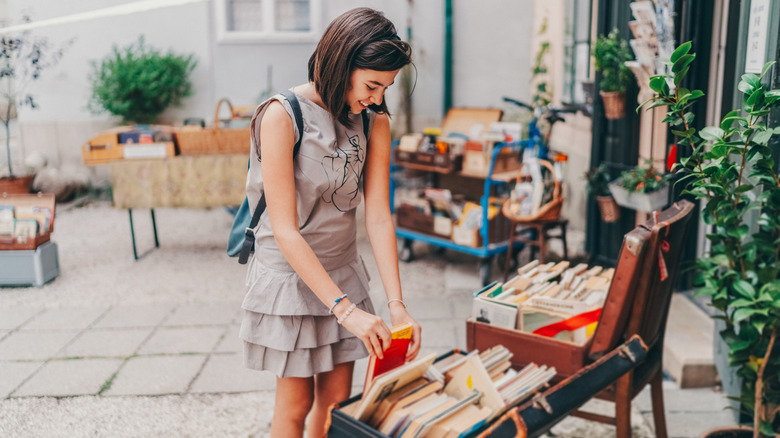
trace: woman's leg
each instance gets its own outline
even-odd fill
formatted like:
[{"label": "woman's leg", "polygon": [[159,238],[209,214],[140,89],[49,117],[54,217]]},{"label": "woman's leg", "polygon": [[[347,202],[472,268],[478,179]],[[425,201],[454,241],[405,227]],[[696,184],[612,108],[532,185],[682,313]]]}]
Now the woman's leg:
[{"label": "woman's leg", "polygon": [[354,362],[347,362],[335,366],[334,370],[327,372],[315,375],[315,391],[314,404],[311,413],[307,422],[307,436],[310,438],[321,438],[326,435],[325,424],[329,407],[333,404],[343,401],[349,397],[351,390]]},{"label": "woman's leg", "polygon": [[286,377],[288,378],[277,378],[274,409],[271,427],[271,438],[284,438],[289,437],[302,438],[306,417],[311,409],[314,399],[314,378],[310,377],[306,378]]}]

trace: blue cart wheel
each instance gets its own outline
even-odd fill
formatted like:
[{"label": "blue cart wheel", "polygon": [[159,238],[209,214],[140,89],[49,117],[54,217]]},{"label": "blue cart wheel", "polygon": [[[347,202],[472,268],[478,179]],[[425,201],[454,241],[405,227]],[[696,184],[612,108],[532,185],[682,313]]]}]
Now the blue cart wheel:
[{"label": "blue cart wheel", "polygon": [[404,238],[403,247],[399,254],[399,259],[404,262],[411,262],[414,258],[413,250],[412,248],[413,240],[408,238]]},{"label": "blue cart wheel", "polygon": [[493,260],[492,256],[485,258],[481,259],[480,264],[479,272],[481,281],[483,286],[486,286],[490,281],[490,277],[491,265]]}]

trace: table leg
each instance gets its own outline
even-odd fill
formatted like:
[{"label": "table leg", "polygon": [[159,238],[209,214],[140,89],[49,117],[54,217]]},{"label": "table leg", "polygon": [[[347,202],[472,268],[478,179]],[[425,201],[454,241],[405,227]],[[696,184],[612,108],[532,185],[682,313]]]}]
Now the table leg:
[{"label": "table leg", "polygon": [[563,243],[563,250],[564,260],[568,260],[567,242],[566,237],[566,232],[567,224],[563,222],[560,226],[561,230],[561,239]]},{"label": "table leg", "polygon": [[155,247],[159,249],[159,243],[157,231],[156,224],[154,209],[150,209],[154,237]]},{"label": "table leg", "polygon": [[[134,228],[132,209],[128,209],[129,219],[130,223],[131,235],[134,258],[137,261],[142,257],[147,253],[145,253],[140,256],[138,254]],[[159,242],[157,232],[155,215],[153,209],[151,209],[151,217],[155,247],[155,248],[159,248]]]},{"label": "table leg", "polygon": [[136,260],[140,259],[139,258],[137,252],[136,242],[135,237],[133,222],[132,209],[128,209],[130,225],[131,233],[132,243],[134,258]]},{"label": "table leg", "polygon": [[543,226],[537,226],[538,240],[537,239],[538,245],[538,257],[540,265],[546,262],[546,232]]}]

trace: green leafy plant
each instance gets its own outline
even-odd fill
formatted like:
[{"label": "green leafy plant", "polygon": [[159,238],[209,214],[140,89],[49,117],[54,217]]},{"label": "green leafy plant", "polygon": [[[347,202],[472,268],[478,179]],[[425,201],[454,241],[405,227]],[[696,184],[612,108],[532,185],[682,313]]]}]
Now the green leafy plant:
[{"label": "green leafy plant", "polygon": [[692,125],[694,114],[688,110],[705,93],[680,87],[695,57],[691,51],[691,42],[679,46],[671,56],[672,75],[651,76],[649,84],[656,95],[639,106],[648,108],[668,106],[666,121],[672,128],[672,133],[679,138],[678,145],[690,145],[691,156],[681,159],[675,169],[687,186],[684,192],[705,201],[701,214],[703,220],[711,229],[707,236],[711,243],[709,254],[697,261],[698,295],[708,296],[726,327],[720,334],[729,348],[729,362],[743,382],[740,399],[741,405],[753,418],[753,437],[776,436],[780,431],[780,349],[777,337],[780,330],[780,178],[769,142],[773,135],[780,134],[780,128],[767,126],[766,118],[772,108],[780,107],[780,90],[770,88],[761,82],[773,63],[768,63],[760,74],[743,74],[737,88],[743,93],[742,110],[734,110],[725,115],[719,126],[707,127],[698,132]]},{"label": "green leafy plant", "polygon": [[632,76],[629,68],[623,63],[632,59],[626,40],[620,37],[617,29],[615,28],[606,36],[602,35],[598,37],[593,48],[594,64],[595,69],[603,74],[599,87],[600,91],[605,92],[616,92],[625,93],[627,87],[631,80]]},{"label": "green leafy plant", "polygon": [[[12,165],[10,121],[15,118],[17,108],[26,106],[35,110],[38,106],[35,96],[27,91],[30,83],[39,79],[45,70],[54,67],[60,60],[69,42],[54,48],[47,38],[33,35],[28,31],[17,35],[3,35],[0,39],[0,101],[5,107],[0,113],[0,122],[4,127],[8,178],[15,178],[14,170]],[[25,16],[24,21],[28,22],[29,18]]]},{"label": "green leafy plant", "polygon": [[609,169],[606,164],[602,164],[585,173],[585,178],[587,182],[586,188],[588,193],[594,196],[611,196],[609,189],[609,184],[611,180]]},{"label": "green leafy plant", "polygon": [[538,108],[545,107],[552,102],[552,91],[548,89],[548,84],[547,80],[548,74],[548,68],[545,62],[546,57],[550,51],[550,42],[545,36],[547,32],[547,16],[543,21],[538,35],[544,39],[541,43],[538,51],[535,56],[535,60],[532,70],[532,77],[531,81],[533,85],[532,108]]},{"label": "green leafy plant", "polygon": [[98,63],[94,62],[90,80],[92,84],[92,94],[89,106],[94,113],[106,111],[114,115],[121,116],[125,122],[152,123],[168,106],[179,105],[181,98],[192,95],[192,88],[189,77],[197,63],[193,55],[177,55],[171,52],[163,54],[158,50],[146,45],[142,36],[136,44],[132,44],[122,49],[114,46],[111,54]]},{"label": "green leafy plant", "polygon": [[659,173],[653,165],[651,160],[645,160],[646,166],[637,166],[621,173],[620,180],[621,186],[629,192],[644,193],[651,193],[663,189],[668,183],[672,175]]}]

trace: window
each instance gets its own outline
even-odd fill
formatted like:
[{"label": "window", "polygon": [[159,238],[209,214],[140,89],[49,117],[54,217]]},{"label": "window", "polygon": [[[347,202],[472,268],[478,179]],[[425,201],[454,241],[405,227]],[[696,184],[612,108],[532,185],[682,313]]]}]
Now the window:
[{"label": "window", "polygon": [[217,9],[216,13],[218,24],[218,36],[220,42],[248,42],[267,41],[290,42],[303,41],[301,42],[315,41],[319,33],[319,21],[321,5],[321,0],[219,0],[215,2]]},{"label": "window", "polygon": [[581,84],[588,81],[592,81],[590,69],[590,49],[592,0],[565,0],[566,20],[564,42],[564,85],[561,97],[561,102],[578,104],[586,103],[586,97]]}]

